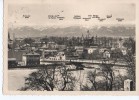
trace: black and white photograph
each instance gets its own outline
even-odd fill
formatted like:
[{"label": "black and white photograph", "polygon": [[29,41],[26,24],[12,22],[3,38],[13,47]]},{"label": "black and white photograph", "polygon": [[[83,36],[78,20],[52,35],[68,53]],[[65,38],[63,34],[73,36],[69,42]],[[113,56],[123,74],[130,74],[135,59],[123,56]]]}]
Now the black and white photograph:
[{"label": "black and white photograph", "polygon": [[48,0],[6,0],[7,8],[7,15],[6,19],[7,29],[6,34],[5,51],[7,54],[5,64],[7,61],[6,68],[6,75],[7,79],[6,84],[7,91],[29,92],[34,91],[39,91],[43,92],[47,94],[48,91],[70,91],[87,92],[93,93],[98,91],[103,93],[107,91],[123,92],[130,92],[128,91],[136,92],[137,90],[136,49],[136,35],[137,37],[136,28],[136,2],[124,2],[117,0]]}]

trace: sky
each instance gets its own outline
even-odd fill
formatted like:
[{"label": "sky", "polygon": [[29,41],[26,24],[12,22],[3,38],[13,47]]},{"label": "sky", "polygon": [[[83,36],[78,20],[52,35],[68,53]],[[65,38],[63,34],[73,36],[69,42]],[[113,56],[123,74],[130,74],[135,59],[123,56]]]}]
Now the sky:
[{"label": "sky", "polygon": [[[106,0],[101,1],[103,0],[24,0],[24,3],[23,0],[9,0],[8,11],[8,25],[13,28],[16,27],[25,26],[40,27],[55,26],[62,27],[79,25],[80,26],[85,26],[102,25],[106,25],[125,24],[134,24],[135,20],[135,7],[136,7],[134,3],[124,2],[122,2],[123,0],[116,2],[118,0],[110,0],[112,1],[107,0],[107,2],[103,2]],[[74,15],[79,15],[83,18],[83,17],[87,17],[89,15],[98,15],[102,18],[106,18],[103,22],[100,22],[100,21],[96,19],[92,19],[88,21],[83,20],[85,19],[73,19]],[[49,20],[48,15],[61,15],[59,16],[64,17],[66,18],[62,20],[54,19],[50,19]],[[125,19],[121,22],[119,22],[115,19],[117,18],[123,18]],[[112,18],[106,19],[108,18],[105,17],[108,15],[112,15]],[[23,15],[30,15],[30,17],[28,18],[23,17]]]}]

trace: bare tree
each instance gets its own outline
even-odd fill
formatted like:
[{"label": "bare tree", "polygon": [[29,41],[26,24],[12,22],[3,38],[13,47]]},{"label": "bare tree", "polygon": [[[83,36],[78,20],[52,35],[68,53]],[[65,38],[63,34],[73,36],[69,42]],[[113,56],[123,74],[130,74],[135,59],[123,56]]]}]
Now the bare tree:
[{"label": "bare tree", "polygon": [[135,44],[136,44],[134,39],[130,37],[131,38],[129,38],[126,40],[125,41],[123,44],[123,46],[127,48],[127,53],[123,58],[127,65],[128,74],[128,78],[132,80],[133,80],[133,87],[135,91],[135,85],[136,79],[135,81],[136,77],[136,72],[135,71],[136,69],[135,64],[136,60],[135,57],[136,59],[135,53],[136,55],[136,50],[135,46],[136,48]]},{"label": "bare tree", "polygon": [[102,71],[104,78],[105,76],[106,82],[106,91],[112,91],[113,86],[114,74],[112,69],[113,65],[103,64],[102,67]]},{"label": "bare tree", "polygon": [[120,70],[116,70],[117,74],[117,76],[115,76],[113,84],[113,89],[116,91],[120,91],[118,90],[123,91],[124,89],[124,80],[127,79],[127,76],[122,76],[119,71]]},{"label": "bare tree", "polygon": [[132,52],[129,51],[127,54],[127,55],[124,56],[124,60],[126,63],[127,64],[128,76],[129,79],[133,80],[133,87],[135,91],[135,88],[136,76],[136,72],[135,61],[135,57],[132,53]]},{"label": "bare tree", "polygon": [[92,72],[93,71],[89,71],[87,74],[87,77],[92,84],[92,88],[93,90],[97,90],[96,83],[97,85],[96,80],[97,73],[96,75],[96,69]]},{"label": "bare tree", "polygon": [[36,72],[31,73],[28,78],[27,76],[25,79],[25,87],[21,88],[21,90],[42,90],[53,91],[54,87],[54,83],[55,75],[54,77],[55,71],[55,67],[54,67],[50,69],[48,67],[46,68],[40,69]]},{"label": "bare tree", "polygon": [[[69,90],[73,90],[75,78],[72,75],[66,68],[66,66],[62,66],[64,65],[60,66],[54,66],[48,67],[41,69],[40,69],[36,72],[31,73],[28,78],[27,76],[25,79],[26,84],[25,82],[25,87],[24,87],[19,90],[25,90],[23,91],[30,90],[35,90],[39,91],[37,90],[45,91],[43,90],[49,91],[53,91],[55,89],[62,91]],[[68,86],[71,88],[66,87]]]},{"label": "bare tree", "polygon": [[[74,77],[72,72],[70,71],[69,70],[66,65],[62,64],[62,66],[59,66],[58,69],[59,70],[57,76],[58,76],[56,80],[55,80],[57,85],[55,85],[59,87],[58,90],[63,91],[70,91],[68,90],[72,91],[73,90],[75,86],[76,78]],[[59,84],[61,85],[58,85]]]}]

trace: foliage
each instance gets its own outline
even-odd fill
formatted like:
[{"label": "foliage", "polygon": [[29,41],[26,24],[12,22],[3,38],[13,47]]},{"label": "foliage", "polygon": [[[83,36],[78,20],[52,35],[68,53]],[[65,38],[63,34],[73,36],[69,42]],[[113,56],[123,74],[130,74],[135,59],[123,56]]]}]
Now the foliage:
[{"label": "foliage", "polygon": [[34,43],[32,42],[36,41],[31,38],[25,38],[24,41],[24,43],[29,44]]}]

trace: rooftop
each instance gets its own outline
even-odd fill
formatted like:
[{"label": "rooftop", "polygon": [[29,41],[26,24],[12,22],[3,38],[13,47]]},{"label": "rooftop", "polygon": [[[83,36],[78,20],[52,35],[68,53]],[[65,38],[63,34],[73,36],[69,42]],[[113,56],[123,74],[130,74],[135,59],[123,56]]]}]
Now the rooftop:
[{"label": "rooftop", "polygon": [[15,61],[17,59],[15,58],[8,58],[8,61]]},{"label": "rooftop", "polygon": [[29,52],[31,53],[22,54],[25,55],[40,55],[40,54],[33,52]]}]

